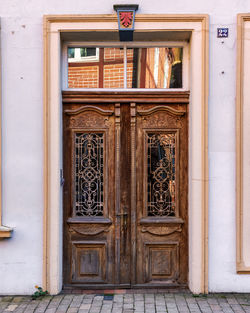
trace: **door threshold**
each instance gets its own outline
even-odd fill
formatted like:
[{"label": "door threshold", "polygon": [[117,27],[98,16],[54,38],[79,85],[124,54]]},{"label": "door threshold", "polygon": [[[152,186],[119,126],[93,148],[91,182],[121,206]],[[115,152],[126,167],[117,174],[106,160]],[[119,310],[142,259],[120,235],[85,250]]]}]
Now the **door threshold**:
[{"label": "door threshold", "polygon": [[172,286],[173,287],[167,286],[162,286],[158,288],[157,287],[143,288],[139,287],[127,288],[113,287],[113,289],[105,287],[91,287],[91,289],[86,287],[74,286],[72,287],[68,286],[64,286],[62,292],[61,290],[61,294],[95,294],[102,295],[135,294],[140,294],[161,293],[190,293],[189,287],[185,286],[178,286],[180,287]]}]

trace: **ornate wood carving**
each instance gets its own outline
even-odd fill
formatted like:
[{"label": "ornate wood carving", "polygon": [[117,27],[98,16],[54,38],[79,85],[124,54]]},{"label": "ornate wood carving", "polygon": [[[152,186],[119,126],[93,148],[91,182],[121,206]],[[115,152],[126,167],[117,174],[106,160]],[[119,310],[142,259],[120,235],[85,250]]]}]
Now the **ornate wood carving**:
[{"label": "ornate wood carving", "polygon": [[103,226],[92,224],[90,225],[81,225],[75,226],[77,225],[72,226],[72,224],[69,229],[70,232],[75,232],[82,235],[89,236],[94,236],[102,233],[103,232],[108,232],[110,229],[110,225],[101,225]]},{"label": "ornate wood carving", "polygon": [[182,109],[183,110],[178,110],[173,108],[169,106],[162,106],[158,105],[160,106],[156,106],[147,110],[137,110],[137,113],[142,116],[149,115],[154,114],[152,113],[160,112],[160,111],[169,113],[176,116],[183,116],[186,112],[186,111]]},{"label": "ornate wood carving", "polygon": [[94,106],[82,106],[76,109],[70,110],[69,109],[64,111],[66,114],[71,115],[77,115],[84,112],[94,112],[98,113],[102,115],[109,116],[113,114],[115,112],[111,110],[105,110],[101,108]]},{"label": "ornate wood carving", "polygon": [[151,226],[147,227],[143,226],[141,231],[144,233],[147,232],[154,235],[163,236],[169,235],[175,232],[181,232],[182,230],[181,224],[177,226],[173,226],[175,227],[169,226],[161,226],[155,227]]},{"label": "ornate wood carving", "polygon": [[[65,175],[64,196],[64,237],[64,280],[67,285],[78,284],[85,287],[91,286],[103,288],[113,287],[119,285],[127,288],[131,285],[136,287],[171,286],[185,285],[187,278],[188,251],[187,244],[187,193],[187,171],[188,161],[187,140],[188,136],[186,103],[188,102],[188,93],[172,93],[166,96],[166,93],[109,93],[67,93],[64,98],[64,171]],[[74,135],[85,134],[104,138],[100,146],[104,153],[103,163],[96,156],[95,149],[85,148],[82,153],[90,163],[96,159],[103,170],[104,175],[97,188],[104,195],[103,214],[92,214],[74,215],[75,176],[71,173],[78,170],[83,177],[87,175],[91,189],[92,172],[88,170],[89,166],[80,164],[75,168],[73,163],[74,157],[79,151],[74,150]],[[145,173],[148,167],[148,156],[146,137],[157,135],[157,144],[152,147],[151,157],[154,153],[152,171],[152,184],[158,183],[160,201],[166,202],[163,196],[165,180],[171,180],[171,184],[167,183],[169,189],[174,194],[170,186],[174,180],[176,191],[175,195],[176,205],[173,210],[174,214],[147,214],[145,198],[147,191]],[[169,141],[158,145],[158,141],[171,136],[175,136],[175,142],[171,145]],[[171,154],[172,169],[162,163]],[[78,187],[80,194],[85,190],[80,180]]]},{"label": "ornate wood carving", "polygon": [[[137,177],[137,216],[139,219],[140,226],[137,231],[137,273],[137,283],[143,286],[165,282],[169,284],[185,284],[187,280],[187,263],[188,265],[187,248],[187,166],[188,162],[187,143],[187,120],[186,107],[176,106],[164,106],[151,103],[149,110],[146,104],[140,104],[137,112],[136,143],[137,169],[136,173]],[[175,242],[165,241],[170,235]]]},{"label": "ornate wood carving", "polygon": [[143,125],[145,127],[151,128],[155,127],[160,128],[181,128],[183,124],[182,121],[182,117],[174,115],[167,115],[162,111],[157,112],[157,111],[151,115],[142,117]]},{"label": "ornate wood carving", "polygon": [[115,280],[117,284],[119,284],[120,278],[120,225],[120,221],[117,217],[117,216],[120,212],[120,160],[121,138],[120,131],[121,133],[120,116],[121,112],[119,103],[116,103],[115,106],[115,184],[116,188],[115,205],[115,212],[116,216],[115,221],[115,234],[116,248],[117,246],[116,253],[116,263]]},{"label": "ornate wood carving", "polygon": [[[114,247],[114,224],[114,193],[115,137],[115,107],[111,105],[103,106],[98,105],[94,106],[82,106],[79,107],[75,104],[67,107],[64,111],[64,172],[65,176],[64,195],[64,217],[65,221],[64,258],[64,263],[65,279],[66,284],[78,283],[85,284],[91,283],[100,284],[114,283],[114,271],[113,267],[115,254]],[[104,243],[99,243],[101,239]],[[84,244],[81,239],[85,240]]]},{"label": "ornate wood carving", "polygon": [[136,243],[136,239],[135,241],[137,231],[136,224],[137,215],[136,208],[136,167],[137,169],[136,162],[136,103],[131,103],[130,106],[130,113],[131,141],[131,204],[130,202],[131,210],[131,225],[132,223],[131,232],[132,243],[131,247],[132,255],[133,261],[132,259],[133,264],[131,276],[132,283],[135,284],[136,282],[136,249],[137,251]]},{"label": "ornate wood carving", "polygon": [[95,112],[87,112],[82,115],[77,117],[71,117],[69,121],[69,127],[72,128],[84,128],[103,127],[107,128],[110,124],[108,123],[109,119],[109,117],[105,117],[105,118],[101,115],[100,115]]}]

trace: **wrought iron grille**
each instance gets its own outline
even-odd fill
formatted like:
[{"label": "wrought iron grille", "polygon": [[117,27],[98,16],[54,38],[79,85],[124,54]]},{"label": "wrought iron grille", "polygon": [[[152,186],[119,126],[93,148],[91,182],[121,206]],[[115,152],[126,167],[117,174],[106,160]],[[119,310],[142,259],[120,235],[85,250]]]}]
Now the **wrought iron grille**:
[{"label": "wrought iron grille", "polygon": [[175,216],[176,204],[175,194],[176,190],[176,135],[173,133],[164,134],[160,133],[146,133],[147,151],[147,206],[148,216]]},{"label": "wrought iron grille", "polygon": [[104,133],[76,133],[75,136],[74,170],[75,182],[75,216],[103,216],[104,200]]}]

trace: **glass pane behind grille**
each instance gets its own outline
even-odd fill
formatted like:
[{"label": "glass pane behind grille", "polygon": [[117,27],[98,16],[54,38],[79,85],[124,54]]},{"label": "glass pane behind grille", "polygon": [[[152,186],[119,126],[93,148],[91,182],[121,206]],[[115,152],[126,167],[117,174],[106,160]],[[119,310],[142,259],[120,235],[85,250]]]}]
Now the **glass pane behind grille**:
[{"label": "glass pane behind grille", "polygon": [[104,133],[76,133],[75,136],[74,170],[75,184],[75,195],[74,212],[76,216],[103,216],[104,202]]},{"label": "glass pane behind grille", "polygon": [[176,188],[176,139],[176,135],[172,133],[164,134],[150,133],[146,134],[147,152],[147,165],[148,163],[147,172],[147,208],[148,216],[176,216],[176,202],[175,198]]}]

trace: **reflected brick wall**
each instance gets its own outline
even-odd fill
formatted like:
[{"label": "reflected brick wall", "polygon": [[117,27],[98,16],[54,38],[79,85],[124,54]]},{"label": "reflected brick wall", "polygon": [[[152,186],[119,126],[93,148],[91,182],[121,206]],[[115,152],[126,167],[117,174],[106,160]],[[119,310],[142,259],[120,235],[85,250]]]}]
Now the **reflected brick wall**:
[{"label": "reflected brick wall", "polygon": [[[100,49],[99,60],[90,62],[73,63],[69,63],[68,70],[68,88],[124,88],[124,63],[123,56],[124,52],[123,49],[117,48],[104,48]],[[133,59],[133,49],[128,49],[127,54],[127,58],[128,62],[127,67],[127,87],[132,89]]]}]

